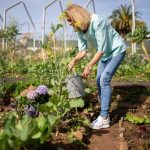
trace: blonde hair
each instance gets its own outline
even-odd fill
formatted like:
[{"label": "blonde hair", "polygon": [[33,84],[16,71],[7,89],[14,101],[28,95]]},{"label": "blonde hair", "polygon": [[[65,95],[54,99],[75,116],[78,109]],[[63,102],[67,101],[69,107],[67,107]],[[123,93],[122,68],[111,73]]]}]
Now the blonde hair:
[{"label": "blonde hair", "polygon": [[75,26],[76,27],[83,31],[87,30],[91,20],[91,14],[84,8],[78,5],[74,4],[73,4],[69,6],[68,7],[64,12],[65,16],[65,17],[71,19],[72,23],[73,22]]}]

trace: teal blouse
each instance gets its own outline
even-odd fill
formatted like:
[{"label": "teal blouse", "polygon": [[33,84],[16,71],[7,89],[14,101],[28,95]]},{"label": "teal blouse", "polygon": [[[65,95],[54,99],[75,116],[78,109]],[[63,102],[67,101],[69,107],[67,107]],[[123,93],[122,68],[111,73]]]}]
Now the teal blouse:
[{"label": "teal blouse", "polygon": [[91,20],[90,24],[86,33],[81,32],[77,32],[78,39],[78,43],[79,51],[87,51],[88,49],[88,42],[92,44],[95,49],[96,47],[96,50],[104,53],[101,59],[102,60],[104,61],[121,53],[125,51],[126,49],[125,43],[121,37],[109,23],[107,20],[103,19],[98,15],[97,14],[93,14]]}]

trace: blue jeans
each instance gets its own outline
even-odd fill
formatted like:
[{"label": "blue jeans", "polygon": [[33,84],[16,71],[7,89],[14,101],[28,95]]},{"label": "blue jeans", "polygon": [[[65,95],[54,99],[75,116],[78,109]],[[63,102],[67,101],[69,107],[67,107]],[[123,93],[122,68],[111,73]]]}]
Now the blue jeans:
[{"label": "blue jeans", "polygon": [[99,60],[97,74],[97,80],[96,78],[97,82],[98,92],[101,102],[101,108],[100,115],[105,117],[109,115],[109,111],[111,95],[111,88],[110,83],[113,76],[117,70],[119,66],[123,60],[125,56],[125,52],[122,53],[105,61]]}]

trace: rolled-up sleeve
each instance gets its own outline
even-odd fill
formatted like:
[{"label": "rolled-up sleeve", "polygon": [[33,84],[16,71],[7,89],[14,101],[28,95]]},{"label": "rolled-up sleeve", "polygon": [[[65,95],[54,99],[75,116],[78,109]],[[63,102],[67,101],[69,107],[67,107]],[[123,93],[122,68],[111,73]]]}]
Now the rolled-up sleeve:
[{"label": "rolled-up sleeve", "polygon": [[78,45],[79,51],[87,51],[88,47],[87,46],[87,42],[84,38],[83,40],[83,37],[79,31],[77,35],[78,37]]},{"label": "rolled-up sleeve", "polygon": [[107,21],[105,20],[99,20],[101,21],[97,21],[97,22],[94,26],[95,33],[95,37],[97,42],[97,46],[99,47],[97,47],[98,51],[100,51],[104,53],[108,50],[108,42],[107,44],[108,40],[108,36]]}]

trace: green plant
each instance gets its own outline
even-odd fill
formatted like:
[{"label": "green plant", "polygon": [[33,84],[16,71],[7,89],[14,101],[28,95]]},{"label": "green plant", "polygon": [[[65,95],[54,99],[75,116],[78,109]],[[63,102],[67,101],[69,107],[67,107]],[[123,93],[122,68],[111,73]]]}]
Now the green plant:
[{"label": "green plant", "polygon": [[36,149],[41,144],[47,141],[52,136],[52,132],[53,130],[58,124],[64,115],[73,108],[76,107],[81,107],[85,106],[83,100],[79,99],[75,101],[73,100],[70,101],[65,99],[63,95],[61,97],[57,95],[53,95],[50,99],[48,103],[40,105],[39,108],[41,115],[34,119],[29,118],[31,117],[23,116],[19,117],[17,113],[11,113],[5,121],[3,130],[1,130],[0,135],[0,149],[3,150],[9,150],[7,149],[13,150],[17,150],[29,148]]},{"label": "green plant", "polygon": [[150,119],[146,117],[141,117],[135,116],[130,113],[127,113],[125,119],[133,123],[138,124],[145,124],[150,125]]},{"label": "green plant", "polygon": [[49,37],[47,37],[47,41],[46,39],[42,45],[42,49],[43,48],[48,51],[53,48],[52,47],[52,45],[55,49],[56,45],[56,32],[61,28],[63,28],[63,25],[62,24],[58,24],[56,25],[52,23],[50,27],[50,30]]},{"label": "green plant", "polygon": [[149,32],[148,29],[145,25],[144,27],[138,27],[133,33],[129,33],[127,36],[128,39],[132,41],[130,42],[134,42],[141,43],[143,50],[149,61],[150,61],[150,59],[148,55],[148,53],[144,44],[144,40],[146,39],[150,39],[149,34],[150,34],[150,30]]},{"label": "green plant", "polygon": [[5,79],[4,78],[6,77],[7,67],[8,67],[7,63],[6,59],[7,60],[3,52],[2,54],[1,52],[0,57],[0,97],[2,97],[4,92],[5,83]]},{"label": "green plant", "polygon": [[[10,63],[11,61],[11,67],[13,64],[15,53],[15,43],[16,37],[19,33],[19,30],[17,25],[16,22],[12,22],[9,24],[10,25],[6,27],[2,30],[0,30],[0,39],[4,39],[4,42],[7,42],[7,43],[9,46],[8,52],[10,56],[10,61],[11,59]],[[5,43],[4,43],[4,47],[3,47],[6,52],[7,48],[5,44]]]},{"label": "green plant", "polygon": [[16,24],[13,23],[11,24],[3,30],[0,30],[0,39],[4,38],[6,41],[11,42],[14,38],[19,32],[18,27]]},{"label": "green plant", "polygon": [[65,78],[67,71],[66,73],[67,68],[68,67],[64,66],[61,60],[62,59],[56,58],[58,59],[52,58],[51,58],[44,62],[41,62],[35,65],[30,68],[29,69],[29,77],[35,79],[35,80],[39,80],[39,82],[44,84],[44,83],[49,85],[50,86],[56,85],[57,84],[61,84],[59,83],[64,81],[61,81]]},{"label": "green plant", "polygon": [[126,55],[126,56],[122,64],[121,64],[114,77],[114,79],[124,80],[141,81],[148,81],[150,76],[150,71],[149,67],[150,63],[146,61],[142,60],[141,56],[136,54],[134,55]]}]

